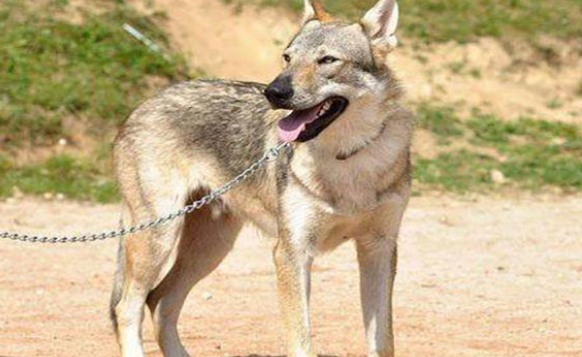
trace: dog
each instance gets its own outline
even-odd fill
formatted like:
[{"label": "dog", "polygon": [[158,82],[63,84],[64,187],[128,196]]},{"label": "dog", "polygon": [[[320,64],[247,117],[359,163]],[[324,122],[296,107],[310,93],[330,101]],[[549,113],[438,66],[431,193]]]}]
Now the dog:
[{"label": "dog", "polygon": [[255,83],[214,80],[191,81],[173,86],[147,101],[131,114],[116,138],[114,152],[118,180],[123,202],[123,223],[133,225],[171,213],[200,198],[233,178],[259,159],[271,148],[283,142],[291,143],[293,149],[212,204],[157,228],[128,236],[120,242],[117,270],[111,302],[111,316],[123,357],[142,357],[141,326],[147,304],[153,320],[155,334],[164,356],[188,356],[178,336],[177,323],[185,299],[194,285],[216,269],[231,249],[244,222],[250,222],[267,236],[273,237],[277,284],[289,355],[293,357],[315,357],[311,344],[309,315],[310,271],[314,257],[352,239],[355,243],[361,276],[361,301],[370,357],[394,357],[392,318],[392,293],[397,263],[397,239],[403,215],[409,199],[411,182],[410,146],[414,116],[401,105],[402,90],[387,62],[388,55],[397,43],[398,3],[394,0],[381,0],[357,23],[336,22],[315,0],[305,0],[305,12],[301,28],[283,53],[284,70],[269,86]]}]

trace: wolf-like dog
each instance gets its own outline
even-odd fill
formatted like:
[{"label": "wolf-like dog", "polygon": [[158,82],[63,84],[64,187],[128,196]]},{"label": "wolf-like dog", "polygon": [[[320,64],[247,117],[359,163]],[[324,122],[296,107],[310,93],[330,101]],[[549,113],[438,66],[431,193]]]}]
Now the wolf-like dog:
[{"label": "wolf-like dog", "polygon": [[211,205],[160,227],[129,236],[120,242],[117,272],[111,302],[111,316],[124,357],[143,357],[141,327],[146,304],[151,313],[157,340],[165,356],[188,356],[177,333],[177,323],[182,306],[191,288],[216,268],[231,249],[244,222],[250,222],[275,241],[273,254],[289,357],[315,357],[311,344],[309,314],[310,270],[314,257],[352,239],[355,243],[361,276],[361,301],[370,357],[390,357],[394,355],[392,320],[392,293],[397,263],[397,239],[403,215],[409,199],[411,179],[410,144],[413,127],[413,116],[399,104],[403,92],[387,63],[387,56],[397,43],[398,6],[395,0],[381,0],[356,24],[335,21],[315,0],[305,0],[305,13],[301,29],[283,52],[283,72],[268,86],[255,83],[212,80],[196,81],[175,85],[145,103],[132,114],[122,128],[116,140],[114,153],[120,190],[123,198],[123,221],[131,225],[174,212],[227,182],[261,157],[270,148],[284,142],[292,143],[292,150]]}]

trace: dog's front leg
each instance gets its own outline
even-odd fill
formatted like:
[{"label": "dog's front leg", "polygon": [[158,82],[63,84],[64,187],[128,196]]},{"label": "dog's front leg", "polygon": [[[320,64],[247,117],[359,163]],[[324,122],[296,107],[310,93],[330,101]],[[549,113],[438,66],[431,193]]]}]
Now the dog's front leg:
[{"label": "dog's front leg", "polygon": [[394,357],[394,339],[392,325],[392,291],[396,272],[397,256],[396,240],[383,236],[373,236],[356,241],[360,274],[360,286],[363,315],[370,357]]},{"label": "dog's front leg", "polygon": [[288,357],[312,357],[316,355],[312,352],[310,331],[309,312],[310,278],[310,272],[312,263],[312,259],[304,248],[296,246],[284,237],[281,237],[276,245],[274,253],[274,259],[276,267],[279,297],[285,324],[287,341],[287,345],[289,352]]}]

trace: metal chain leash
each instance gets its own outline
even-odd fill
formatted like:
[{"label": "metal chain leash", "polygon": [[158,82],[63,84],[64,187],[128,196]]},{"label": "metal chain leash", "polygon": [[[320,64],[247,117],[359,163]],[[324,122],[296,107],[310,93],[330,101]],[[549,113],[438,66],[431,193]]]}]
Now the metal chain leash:
[{"label": "metal chain leash", "polygon": [[258,161],[254,163],[240,174],[224,185],[198,200],[173,213],[162,216],[152,221],[144,222],[132,227],[107,232],[92,234],[88,234],[77,236],[54,236],[52,237],[31,235],[7,232],[0,232],[0,239],[4,239],[32,243],[71,243],[90,242],[121,237],[161,226],[180,217],[191,213],[214,201],[220,197],[233,189],[245,181],[268,163],[276,160],[283,150],[290,150],[292,146],[288,143],[282,143],[266,152]]}]

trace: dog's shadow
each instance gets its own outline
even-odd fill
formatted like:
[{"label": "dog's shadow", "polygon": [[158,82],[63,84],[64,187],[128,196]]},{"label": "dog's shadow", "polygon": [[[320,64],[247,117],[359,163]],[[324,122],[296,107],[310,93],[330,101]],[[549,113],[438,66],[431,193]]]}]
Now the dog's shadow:
[{"label": "dog's shadow", "polygon": [[[248,354],[250,355],[242,356],[244,355],[228,356],[229,357],[288,357],[284,355],[268,355],[252,354]],[[338,357],[340,356],[330,355],[316,355],[319,357]]]}]

